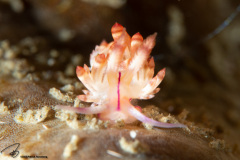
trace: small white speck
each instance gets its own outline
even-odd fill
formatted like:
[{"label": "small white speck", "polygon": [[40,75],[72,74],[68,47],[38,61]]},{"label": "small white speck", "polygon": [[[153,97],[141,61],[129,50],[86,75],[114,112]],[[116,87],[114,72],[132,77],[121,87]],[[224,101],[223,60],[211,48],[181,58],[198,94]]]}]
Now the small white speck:
[{"label": "small white speck", "polygon": [[37,135],[37,139],[40,140],[42,139],[42,137],[41,133],[38,133]]},{"label": "small white speck", "polygon": [[42,124],[43,128],[47,130],[48,129],[50,128],[48,126],[43,124],[43,126]]},{"label": "small white speck", "polygon": [[7,122],[0,121],[0,124],[5,124]]},{"label": "small white speck", "polygon": [[60,30],[60,31],[58,36],[61,41],[68,41],[72,39],[72,37],[73,39],[75,35],[73,31],[68,29],[64,29]]},{"label": "small white speck", "polygon": [[47,62],[49,66],[53,66],[56,62],[55,59],[51,58],[50,59],[49,58]]},{"label": "small white speck", "polygon": [[121,154],[111,150],[107,150],[107,152],[108,154],[118,158],[123,158],[123,156]]},{"label": "small white speck", "polygon": [[53,50],[50,51],[50,56],[53,58],[57,58],[59,56],[59,52],[58,51],[53,49]]},{"label": "small white speck", "polygon": [[73,152],[77,150],[78,148],[78,143],[80,139],[77,135],[72,135],[70,142],[66,145],[64,149],[63,156],[66,160],[67,159],[72,156]]},{"label": "small white speck", "polygon": [[133,139],[135,139],[137,135],[136,131],[132,130],[131,132],[130,130],[130,137]]},{"label": "small white speck", "polygon": [[0,139],[1,141],[4,137],[3,135]]}]

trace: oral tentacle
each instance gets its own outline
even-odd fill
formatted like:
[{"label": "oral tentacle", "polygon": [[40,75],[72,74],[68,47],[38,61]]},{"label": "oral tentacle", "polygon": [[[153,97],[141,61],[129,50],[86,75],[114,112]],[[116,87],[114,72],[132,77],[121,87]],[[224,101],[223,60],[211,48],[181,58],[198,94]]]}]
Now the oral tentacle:
[{"label": "oral tentacle", "polygon": [[154,120],[150,118],[149,118],[136,109],[135,107],[131,106],[130,106],[128,110],[130,114],[140,121],[144,123],[147,123],[153,126],[159,127],[162,128],[186,128],[186,126],[182,124],[179,124],[165,123]]}]

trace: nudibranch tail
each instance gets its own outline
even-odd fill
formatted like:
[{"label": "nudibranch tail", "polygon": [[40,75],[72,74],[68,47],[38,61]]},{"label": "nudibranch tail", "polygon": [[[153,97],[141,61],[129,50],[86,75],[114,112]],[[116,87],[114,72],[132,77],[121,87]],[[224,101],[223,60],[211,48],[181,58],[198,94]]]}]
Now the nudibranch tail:
[{"label": "nudibranch tail", "polygon": [[153,98],[156,93],[161,89],[156,87],[162,82],[165,75],[165,68],[159,71],[154,78],[154,69],[155,65],[153,57],[149,56],[155,44],[157,33],[150,35],[145,40],[139,32],[130,37],[123,26],[117,23],[115,23],[111,29],[113,41],[109,43],[103,40],[100,45],[95,47],[90,56],[90,67],[84,64],[84,67],[77,66],[76,73],[79,79],[88,90],[83,90],[84,95],[79,95],[78,97],[81,101],[88,102],[92,102],[93,106],[85,108],[76,108],[68,106],[57,105],[56,108],[67,110],[83,114],[98,114],[98,117],[103,120],[107,120],[114,122],[121,119],[125,121],[125,123],[130,123],[137,120],[159,127],[166,128],[181,128],[187,126],[180,124],[172,124],[159,122],[149,118],[141,113],[140,107],[135,107],[130,103],[131,99],[148,99]]},{"label": "nudibranch tail", "polygon": [[186,128],[186,126],[182,124],[178,124],[166,123],[160,122],[147,117],[139,111],[139,110],[132,106],[133,107],[129,107],[129,110],[128,108],[130,114],[140,121],[144,123],[150,124],[150,125],[163,128]]}]

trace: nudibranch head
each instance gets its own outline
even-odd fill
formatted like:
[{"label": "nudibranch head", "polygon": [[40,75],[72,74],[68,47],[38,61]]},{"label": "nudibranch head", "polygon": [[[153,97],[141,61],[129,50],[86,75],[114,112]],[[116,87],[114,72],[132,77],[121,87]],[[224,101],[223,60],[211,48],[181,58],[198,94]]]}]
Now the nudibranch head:
[{"label": "nudibranch head", "polygon": [[83,67],[78,66],[76,69],[77,76],[87,89],[88,90],[83,90],[84,94],[78,96],[79,99],[86,102],[92,102],[91,107],[83,108],[78,108],[63,106],[58,106],[58,108],[66,109],[85,114],[98,114],[100,119],[113,121],[124,120],[127,124],[137,120],[157,126],[166,128],[181,127],[185,126],[181,124],[176,124],[162,123],[151,119],[142,114],[140,109],[130,103],[132,99],[148,99],[153,98],[156,93],[160,90],[158,87],[165,75],[165,68],[161,70],[154,77],[154,69],[155,65],[153,57],[149,56],[155,44],[156,33],[149,36],[144,40],[140,33],[137,33],[130,37],[123,26],[115,22],[111,30],[114,41],[108,43],[104,41],[98,46],[93,51],[90,56],[90,68],[86,65]]}]

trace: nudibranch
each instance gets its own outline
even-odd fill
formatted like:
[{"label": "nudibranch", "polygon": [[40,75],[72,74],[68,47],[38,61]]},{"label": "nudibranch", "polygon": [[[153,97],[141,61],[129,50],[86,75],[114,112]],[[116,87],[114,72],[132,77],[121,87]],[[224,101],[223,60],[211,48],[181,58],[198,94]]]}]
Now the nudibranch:
[{"label": "nudibranch", "polygon": [[88,102],[92,102],[91,106],[83,108],[59,105],[55,107],[83,114],[97,114],[100,120],[108,120],[112,122],[115,122],[119,120],[124,120],[125,123],[130,123],[138,120],[144,123],[147,123],[154,126],[165,128],[175,128],[186,127],[182,124],[173,124],[160,122],[147,117],[141,112],[141,107],[131,105],[131,99],[151,99],[160,89],[156,87],[161,83],[165,75],[165,68],[159,71],[153,79],[155,65],[153,57],[149,56],[155,44],[156,33],[149,36],[144,40],[140,33],[137,33],[130,37],[123,26],[117,23],[115,23],[111,29],[113,40],[115,41],[108,43],[104,40],[99,46],[97,46],[90,56],[90,68],[84,64],[84,67],[77,66],[76,71],[77,76],[87,89],[88,90],[83,90],[84,95],[79,95],[78,97],[81,101]]}]

